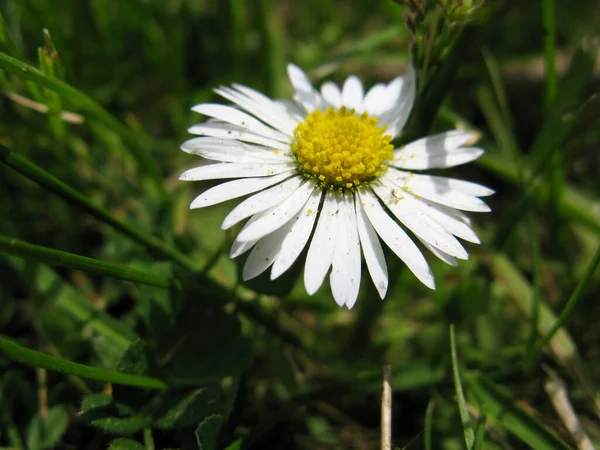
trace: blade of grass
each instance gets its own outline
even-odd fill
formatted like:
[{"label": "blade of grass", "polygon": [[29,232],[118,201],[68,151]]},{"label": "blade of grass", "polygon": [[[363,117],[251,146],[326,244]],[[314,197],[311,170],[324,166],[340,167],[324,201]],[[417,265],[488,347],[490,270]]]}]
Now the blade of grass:
[{"label": "blade of grass", "polygon": [[121,221],[102,208],[93,204],[83,195],[29,160],[23,155],[0,144],[0,161],[69,202],[73,204],[132,239],[148,248],[156,251],[190,271],[200,271],[192,259],[155,237],[143,234],[135,228]]},{"label": "blade of grass", "polygon": [[259,26],[265,58],[264,66],[266,71],[265,78],[267,81],[267,92],[273,97],[277,98],[282,96],[282,81],[285,76],[285,58],[283,49],[285,34],[283,31],[279,14],[274,13],[274,9],[280,4],[271,0],[260,0],[256,3],[259,22]]},{"label": "blade of grass", "polygon": [[530,360],[536,356],[553,338],[556,333],[559,332],[566,323],[581,297],[581,295],[587,286],[592,276],[600,263],[600,245],[595,254],[590,262],[587,266],[585,271],[567,302],[560,315],[552,327],[538,343],[537,343],[529,357]]},{"label": "blade of grass", "polygon": [[8,253],[20,256],[29,257],[53,266],[62,266],[85,271],[91,273],[113,277],[126,281],[167,288],[177,284],[176,280],[170,278],[136,269],[91,258],[81,256],[66,252],[60,251],[37,245],[2,235],[0,235],[0,251],[4,250]]},{"label": "blade of grass", "polygon": [[490,380],[482,376],[467,377],[467,387],[469,391],[477,400],[480,405],[485,405],[486,411],[493,416],[499,425],[507,430],[521,441],[527,444],[529,448],[553,450],[565,450],[570,447],[560,439],[533,416],[517,406],[514,398],[504,392]]},{"label": "blade of grass", "polygon": [[455,391],[463,432],[465,442],[467,450],[471,450],[474,448],[475,436],[473,424],[467,408],[466,402],[463,391],[458,364],[456,348],[455,330],[453,323],[450,326],[450,346],[452,362],[452,367]]},{"label": "blade of grass", "polygon": [[[507,290],[510,297],[526,318],[530,320],[534,309],[533,300],[533,290],[530,284],[524,277],[516,266],[504,255],[497,254],[492,257],[491,268],[495,278]],[[553,354],[561,361],[566,362],[572,360],[577,354],[577,350],[573,341],[567,332],[561,327],[550,340],[550,347]],[[547,335],[557,321],[556,317],[552,311],[545,302],[540,301],[539,306],[539,316],[537,332],[540,336]]]},{"label": "blade of grass", "polygon": [[4,53],[0,52],[0,68],[22,79],[33,82],[55,92],[73,104],[85,110],[94,118],[121,137],[140,165],[140,172],[143,177],[148,177],[155,192],[161,195],[165,195],[163,180],[159,167],[148,151],[148,140],[137,134],[124,125],[104,108],[85,94],[59,79],[46,75],[36,68]]},{"label": "blade of grass", "polygon": [[425,414],[424,427],[424,450],[432,450],[432,441],[433,419],[433,414],[435,407],[435,402],[432,398],[428,403]]},{"label": "blade of grass", "polygon": [[86,365],[54,357],[38,351],[33,350],[18,344],[0,335],[0,352],[10,359],[14,361],[34,367],[43,368],[52,371],[96,380],[108,383],[122,384],[147,389],[165,390],[169,387],[161,380],[156,378],[129,374]]}]

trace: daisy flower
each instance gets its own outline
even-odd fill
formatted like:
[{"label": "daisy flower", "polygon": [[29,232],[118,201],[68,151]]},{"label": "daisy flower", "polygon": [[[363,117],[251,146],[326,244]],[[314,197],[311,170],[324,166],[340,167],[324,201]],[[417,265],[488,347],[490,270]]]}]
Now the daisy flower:
[{"label": "daisy flower", "polygon": [[489,208],[480,198],[494,192],[476,183],[412,172],[430,169],[451,167],[469,162],[479,157],[484,150],[472,146],[477,136],[469,131],[455,130],[429,136],[395,149],[391,141],[400,134],[409,116],[416,94],[414,69],[410,65],[406,73],[387,84],[376,84],[365,94],[360,80],[354,76],[347,77],[342,88],[328,81],[317,91],[302,70],[290,63],[287,69],[295,94],[292,100],[273,100],[251,88],[237,84],[216,89],[216,93],[234,104],[230,106],[208,103],[196,105],[192,110],[211,119],[190,128],[190,132],[199,136],[184,143],[181,150],[216,162],[187,170],[179,179],[189,181],[233,179],[206,190],[190,204],[192,209],[205,207],[243,196],[248,196],[224,218],[222,229],[227,229],[249,218],[235,239],[229,255],[233,258],[251,250],[243,270],[244,281],[253,278],[270,268],[270,279],[275,279],[289,269],[307,247],[303,281],[310,296],[319,289],[328,273],[334,300],[351,309],[358,296],[361,277],[362,256],[379,295],[384,298],[388,285],[387,267],[380,240],[384,242],[428,288],[435,289],[434,277],[422,253],[407,230],[438,258],[451,265],[469,256],[457,238],[479,244],[468,219],[461,211],[487,212]]}]

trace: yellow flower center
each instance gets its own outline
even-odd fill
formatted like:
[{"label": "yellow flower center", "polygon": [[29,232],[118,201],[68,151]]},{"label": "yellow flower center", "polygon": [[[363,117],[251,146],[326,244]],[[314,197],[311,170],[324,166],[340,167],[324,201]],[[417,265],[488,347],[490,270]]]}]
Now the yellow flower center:
[{"label": "yellow flower center", "polygon": [[306,116],[305,120],[297,125],[294,131],[295,140],[292,145],[298,163],[305,176],[318,179],[322,187],[354,188],[363,183],[371,181],[380,176],[388,167],[382,163],[393,158],[393,147],[390,143],[391,135],[384,135],[387,126],[377,127],[379,120],[364,113],[358,117],[355,112],[344,107],[336,111],[331,107],[324,112],[318,110]]}]

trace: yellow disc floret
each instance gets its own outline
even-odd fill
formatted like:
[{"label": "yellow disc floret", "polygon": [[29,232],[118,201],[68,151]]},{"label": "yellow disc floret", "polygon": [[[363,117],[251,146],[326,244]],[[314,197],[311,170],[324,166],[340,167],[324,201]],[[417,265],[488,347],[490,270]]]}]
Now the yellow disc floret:
[{"label": "yellow disc floret", "polygon": [[386,126],[378,127],[378,119],[365,113],[359,116],[352,110],[343,107],[336,111],[332,107],[323,112],[318,110],[306,116],[305,120],[297,125],[294,131],[295,140],[292,145],[297,162],[305,176],[317,179],[323,187],[353,188],[378,178],[387,167],[384,162],[393,158],[393,147],[390,143],[391,135],[385,135]]}]

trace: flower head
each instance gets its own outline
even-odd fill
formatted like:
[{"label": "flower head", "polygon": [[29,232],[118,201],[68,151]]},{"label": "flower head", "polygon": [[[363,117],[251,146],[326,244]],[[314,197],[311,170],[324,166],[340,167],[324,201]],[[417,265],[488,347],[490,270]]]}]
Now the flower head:
[{"label": "flower head", "polygon": [[388,285],[387,267],[380,241],[384,242],[407,266],[423,284],[434,289],[435,283],[427,261],[405,228],[436,256],[449,264],[456,265],[456,259],[468,259],[467,252],[456,238],[479,244],[468,219],[461,211],[489,212],[489,208],[480,198],[494,192],[475,183],[411,172],[428,169],[451,167],[474,160],[484,151],[471,145],[477,138],[472,132],[456,130],[426,137],[396,150],[390,142],[399,135],[410,113],[416,92],[414,71],[410,65],[405,75],[387,84],[376,84],[365,95],[359,78],[350,76],[341,88],[327,81],[318,92],[300,68],[290,63],[288,73],[295,92],[293,101],[273,100],[254,90],[241,85],[217,88],[216,92],[236,105],[201,104],[192,109],[210,118],[207,122],[191,127],[189,131],[200,136],[183,143],[182,150],[216,162],[191,169],[180,175],[182,180],[232,179],[207,190],[192,201],[191,208],[200,208],[249,195],[226,216],[221,228],[227,229],[249,218],[234,241],[230,254],[234,258],[251,250],[243,270],[243,279],[252,279],[270,268],[273,280],[288,270],[308,245],[303,283],[311,295],[319,289],[328,273],[334,298],[338,304],[351,308],[357,299],[361,277],[361,252],[379,295],[384,298]]}]

